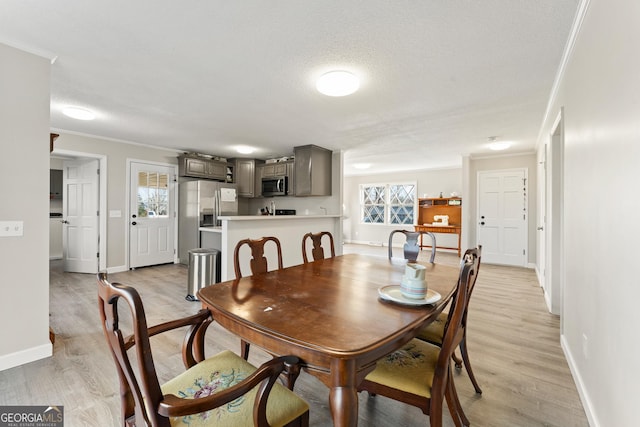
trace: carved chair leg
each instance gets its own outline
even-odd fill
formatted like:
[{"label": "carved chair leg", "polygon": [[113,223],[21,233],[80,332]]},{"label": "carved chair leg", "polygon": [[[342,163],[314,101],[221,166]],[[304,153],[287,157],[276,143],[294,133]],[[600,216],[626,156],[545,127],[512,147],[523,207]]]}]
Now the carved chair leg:
[{"label": "carved chair leg", "polygon": [[469,377],[473,385],[475,390],[477,394],[482,394],[482,390],[479,385],[472,370],[468,354],[466,343],[466,338],[463,338],[460,344],[460,348],[463,361]]},{"label": "carved chair leg", "polygon": [[457,356],[457,355],[454,350],[454,353],[452,353],[452,360],[454,361],[456,369],[461,369],[462,367],[463,360]]},{"label": "carved chair leg", "polygon": [[244,360],[248,360],[250,347],[250,343],[244,340],[241,340],[241,356]]},{"label": "carved chair leg", "polygon": [[290,364],[285,361],[285,368],[282,374],[281,373],[281,378],[284,384],[288,389],[293,391],[296,381],[301,372],[301,368],[299,364]]}]

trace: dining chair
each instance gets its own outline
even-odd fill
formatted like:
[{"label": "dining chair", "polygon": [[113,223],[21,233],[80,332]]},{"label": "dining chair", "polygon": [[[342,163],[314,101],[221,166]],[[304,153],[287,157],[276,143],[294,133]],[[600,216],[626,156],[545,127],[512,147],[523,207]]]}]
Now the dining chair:
[{"label": "dining chair", "polygon": [[367,391],[372,396],[378,394],[419,408],[430,418],[430,426],[438,427],[442,426],[443,404],[445,399],[455,426],[463,425],[468,426],[469,422],[459,402],[452,375],[451,356],[462,339],[461,325],[469,292],[469,286],[475,271],[473,262],[465,262],[461,270],[456,291],[452,303],[452,314],[445,330],[443,343],[441,347],[414,338],[398,350],[377,361],[375,369],[369,373],[358,387],[358,391]]},{"label": "dining chair", "polygon": [[[278,269],[283,269],[282,251],[280,241],[276,237],[268,236],[257,239],[243,239],[237,243],[234,252],[234,270],[236,279],[243,277],[242,275],[239,256],[241,247],[245,245],[249,246],[251,252],[250,265],[251,274],[267,273],[268,269],[267,259],[264,255],[265,244],[270,241],[276,245]],[[247,341],[241,340],[241,356],[246,360],[248,360],[250,345]]]},{"label": "dining chair", "polygon": [[[109,282],[105,272],[97,275],[99,308],[104,334],[115,363],[120,385],[121,411],[124,427],[139,426],[165,427],[188,426],[309,426],[309,405],[289,389],[277,382],[280,374],[299,369],[299,360],[293,356],[285,356],[272,359],[257,368],[229,350],[225,350],[209,358],[205,358],[204,349],[205,332],[213,320],[209,310],[203,309],[193,315],[148,327],[142,300],[136,289],[130,286]],[[182,327],[188,327],[182,347],[182,359],[186,370],[161,385],[152,353],[150,338]]]},{"label": "dining chair", "polygon": [[423,232],[403,230],[392,230],[389,236],[388,249],[388,257],[390,261],[393,257],[392,255],[393,249],[392,251],[393,236],[397,233],[405,234],[406,240],[403,247],[403,252],[404,258],[409,262],[416,262],[421,249],[418,239],[420,239],[422,234],[426,234],[430,236],[432,241],[432,253],[429,262],[434,263],[436,251],[436,241],[435,234],[431,232]]},{"label": "dining chair", "polygon": [[335,257],[335,250],[333,237],[331,233],[327,231],[320,231],[322,232],[312,233],[310,232],[304,235],[302,241],[302,250],[303,262],[308,264],[307,247],[307,243],[308,239],[311,239],[313,246],[311,252],[314,261],[325,258],[325,254],[322,245],[322,240],[323,236],[328,236],[330,253],[331,257]]},{"label": "dining chair", "polygon": [[[475,273],[470,287],[468,299],[461,326],[463,335],[459,347],[462,359],[458,358],[455,352],[452,355],[456,368],[461,370],[463,363],[476,392],[481,395],[482,391],[476,379],[470,363],[467,346],[466,336],[467,330],[468,306],[478,275],[481,261],[481,257],[482,245],[477,246],[479,247],[466,250],[461,260],[461,265],[468,260],[474,262],[475,266]],[[445,326],[449,320],[451,315],[451,309],[449,309],[449,313],[445,312],[441,313],[436,320],[423,329],[415,338],[440,346],[441,346],[443,341]]]}]

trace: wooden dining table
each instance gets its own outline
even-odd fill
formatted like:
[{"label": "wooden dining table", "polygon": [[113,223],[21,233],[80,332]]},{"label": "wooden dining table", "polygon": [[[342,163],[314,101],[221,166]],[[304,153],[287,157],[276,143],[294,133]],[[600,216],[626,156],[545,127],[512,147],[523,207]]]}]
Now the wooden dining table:
[{"label": "wooden dining table", "polygon": [[329,400],[334,426],[356,426],[358,419],[357,386],[375,366],[377,360],[398,349],[417,335],[418,331],[438,317],[453,294],[458,278],[459,268],[438,264],[425,263],[427,287],[443,296],[440,300],[430,305],[406,305],[379,298],[378,288],[389,285],[399,285],[406,266],[382,257],[354,254],[348,254],[211,285],[199,290],[198,297],[205,307],[209,308],[216,322],[241,338],[275,355],[294,355],[300,358],[305,371],[321,380],[329,389]]}]

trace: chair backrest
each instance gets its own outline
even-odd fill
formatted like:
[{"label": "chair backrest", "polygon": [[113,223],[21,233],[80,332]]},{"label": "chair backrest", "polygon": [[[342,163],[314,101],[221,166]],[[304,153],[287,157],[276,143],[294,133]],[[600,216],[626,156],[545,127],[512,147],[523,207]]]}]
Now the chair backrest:
[{"label": "chair backrest", "polygon": [[335,257],[335,250],[333,237],[331,233],[327,231],[323,231],[316,233],[312,233],[310,232],[304,235],[302,241],[302,250],[303,262],[306,263],[308,262],[307,251],[307,240],[310,239],[313,243],[313,247],[311,253],[314,261],[325,258],[324,250],[322,246],[322,240],[323,236],[328,236],[329,242],[329,246],[331,257]]},{"label": "chair backrest", "polygon": [[469,304],[470,299],[476,283],[480,267],[481,262],[481,258],[482,246],[479,244],[477,248],[467,249],[464,254],[461,261],[461,265],[463,264],[465,259],[471,260],[474,264],[475,273],[473,277],[472,281],[470,285],[467,306],[465,307],[465,311],[462,324],[464,328],[466,328],[467,320],[467,315]]},{"label": "chair backrest", "polygon": [[449,315],[444,332],[443,341],[437,363],[432,386],[432,397],[437,391],[441,397],[444,395],[447,382],[447,374],[445,374],[449,368],[450,359],[456,349],[460,344],[464,336],[463,321],[465,317],[471,288],[477,269],[477,265],[475,261],[468,260],[462,263],[456,291],[453,297]]},{"label": "chair backrest", "polygon": [[409,262],[416,262],[421,248],[418,240],[420,239],[422,234],[428,234],[432,240],[432,253],[430,259],[430,263],[434,262],[436,246],[435,235],[430,232],[425,232],[402,230],[394,230],[389,234],[388,251],[388,257],[390,260],[394,257],[392,255],[393,249],[392,251],[393,236],[397,233],[401,233],[405,235],[406,241],[403,247],[403,252],[404,258]]},{"label": "chair backrest", "polygon": [[[480,266],[482,245],[480,245],[476,248],[467,249],[461,258],[460,263],[460,274],[462,277],[462,271],[467,263],[472,263],[474,271],[474,273],[468,286],[469,287],[466,305],[464,308],[464,313],[462,321],[462,328],[466,328],[467,318],[468,304],[477,279]],[[445,329],[451,320],[455,307],[456,299],[454,295],[445,327]],[[459,280],[456,292],[457,293],[460,286],[460,282]]]},{"label": "chair backrest", "polygon": [[[169,419],[158,415],[157,409],[163,397],[152,355],[149,337],[165,331],[161,328],[148,329],[144,308],[139,294],[135,288],[117,283],[109,283],[106,273],[98,273],[98,291],[99,309],[104,333],[115,362],[120,384],[123,420],[132,421],[137,425],[169,426]],[[201,310],[199,313],[183,320],[181,324],[174,322],[172,327],[191,326],[186,339],[193,343],[197,354],[187,352],[183,347],[183,360],[186,366],[192,366],[204,359],[204,338],[206,330],[212,319],[208,310]],[[123,300],[131,314],[131,323],[126,332],[121,329],[120,315],[118,309],[118,300]],[[136,357],[130,358],[128,350],[135,348]]]},{"label": "chair backrest", "polygon": [[277,255],[278,269],[282,269],[283,265],[281,245],[279,240],[275,237],[270,236],[257,239],[245,239],[238,242],[234,251],[234,269],[236,278],[242,278],[239,255],[240,248],[244,245],[248,245],[251,251],[250,268],[252,274],[265,273],[268,271],[268,266],[267,259],[264,255],[264,247],[267,242],[271,241],[276,245]]}]

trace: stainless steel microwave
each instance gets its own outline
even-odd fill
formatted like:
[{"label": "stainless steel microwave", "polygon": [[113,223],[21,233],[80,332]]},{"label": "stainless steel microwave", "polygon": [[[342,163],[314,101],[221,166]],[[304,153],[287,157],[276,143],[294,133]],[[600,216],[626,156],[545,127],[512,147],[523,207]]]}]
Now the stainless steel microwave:
[{"label": "stainless steel microwave", "polygon": [[281,176],[277,177],[270,177],[262,178],[262,196],[266,197],[279,196],[286,196],[288,193],[288,178],[285,176]]}]

